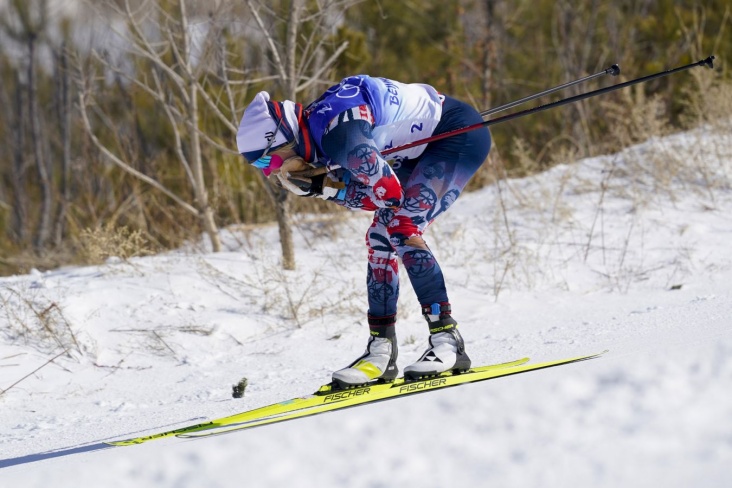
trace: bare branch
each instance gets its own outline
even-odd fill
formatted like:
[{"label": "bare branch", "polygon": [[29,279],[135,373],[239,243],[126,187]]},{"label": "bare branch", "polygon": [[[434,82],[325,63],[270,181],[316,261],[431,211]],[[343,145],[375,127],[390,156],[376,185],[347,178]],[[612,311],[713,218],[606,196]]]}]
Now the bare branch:
[{"label": "bare branch", "polygon": [[[170,122],[174,134],[176,154],[177,154],[180,161],[183,166],[191,185],[195,185],[194,179],[190,165],[184,153],[182,143],[180,131],[177,125],[177,120],[170,108],[170,104],[165,101],[161,104]],[[154,70],[153,75],[157,87],[161,97],[162,98],[164,91],[157,74]]]},{"label": "bare branch", "polygon": [[166,63],[162,59],[154,48],[150,44],[147,38],[144,34],[130,9],[129,0],[125,0],[125,11],[130,24],[136,37],[144,47],[143,50],[136,42],[132,44],[136,54],[153,62],[169,75],[170,79],[177,85],[180,91],[180,95],[186,100],[186,103],[190,103],[185,87],[185,82],[181,76],[177,73]]},{"label": "bare branch", "polygon": [[[103,66],[136,86],[152,97],[156,101],[162,104],[168,103],[164,95],[165,91],[163,90],[158,91],[136,77],[131,75],[127,72],[119,68],[114,65],[104,57],[99,54],[96,50],[92,50],[92,54]],[[176,107],[170,107],[173,112],[179,117],[183,118],[183,114]]]},{"label": "bare branch", "polygon": [[247,3],[257,23],[269,46],[275,61],[276,68],[279,72],[280,79],[284,81],[287,79],[287,74],[285,70],[285,66],[281,59],[275,43],[269,31],[264,24],[258,12],[254,7],[251,0],[247,0]]},{"label": "bare branch", "polygon": [[37,368],[20,379],[18,380],[7,388],[0,391],[0,396],[4,394],[11,389],[46,366],[63,355],[67,355],[69,351],[65,350],[63,351],[47,361],[42,365]]},{"label": "bare branch", "polygon": [[233,118],[233,122],[232,125],[235,126],[238,116],[236,108],[234,104],[234,99],[228,75],[227,56],[226,44],[221,35],[219,30],[218,41],[220,48],[220,67],[222,75],[222,79],[223,85],[226,91],[228,102],[229,100],[229,109]]},{"label": "bare branch", "polygon": [[286,68],[287,78],[282,81],[286,82],[286,92],[289,99],[296,99],[297,69],[296,60],[297,54],[297,34],[300,23],[300,12],[302,8],[302,4],[301,0],[291,0],[290,13],[287,24],[286,49],[286,60],[287,64]]},{"label": "bare branch", "polygon": [[319,70],[315,73],[304,83],[300,84],[297,88],[298,92],[303,90],[307,88],[318,81],[319,77],[327,70],[330,69],[340,55],[347,49],[348,45],[348,41],[344,41],[339,47],[327,61],[323,63]]},{"label": "bare branch", "polygon": [[230,146],[226,146],[219,142],[215,140],[205,132],[201,131],[200,134],[203,139],[204,140],[220,151],[230,155],[235,155],[239,156],[240,154]]},{"label": "bare branch", "polygon": [[203,100],[206,104],[212,110],[214,114],[229,130],[235,134],[238,129],[237,124],[233,123],[224,115],[218,107],[216,103],[211,98],[205,90],[199,89],[198,92]]},{"label": "bare branch", "polygon": [[101,143],[94,133],[89,120],[87,110],[86,93],[81,88],[79,92],[80,111],[83,123],[87,133],[94,144],[107,158],[120,168],[126,172],[147,183],[162,192],[190,213],[197,216],[199,213],[197,209],[180,198],[157,181],[135,169],[120,159]]}]

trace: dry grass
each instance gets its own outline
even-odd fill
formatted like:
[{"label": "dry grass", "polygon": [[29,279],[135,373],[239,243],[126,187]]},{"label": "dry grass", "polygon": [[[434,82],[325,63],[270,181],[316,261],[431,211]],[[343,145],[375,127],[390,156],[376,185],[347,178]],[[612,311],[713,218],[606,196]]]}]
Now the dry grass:
[{"label": "dry grass", "polygon": [[34,289],[21,290],[10,287],[5,287],[0,290],[0,315],[4,320],[5,326],[0,329],[2,334],[9,343],[26,345],[34,348],[44,353],[49,353],[61,351],[68,353],[74,351],[82,355],[84,350],[71,323],[67,320],[60,305],[56,302],[48,299]]},{"label": "dry grass", "polygon": [[[687,94],[682,121],[689,132],[681,137],[670,137],[677,128],[670,126],[666,102],[658,97],[645,97],[641,90],[627,91],[611,102],[602,101],[610,122],[615,156],[602,158],[581,170],[571,165],[579,155],[570,145],[556,145],[556,151],[534,154],[522,140],[515,140],[511,149],[512,158],[519,163],[508,173],[499,166],[493,168],[496,182],[494,186],[493,217],[480,220],[492,237],[479,260],[490,264],[491,271],[478,279],[496,300],[505,289],[529,290],[539,286],[569,287],[567,267],[588,271],[605,280],[604,288],[626,293],[639,283],[652,279],[669,287],[677,285],[693,266],[695,250],[683,241],[659,252],[650,247],[646,234],[651,227],[666,226],[670,236],[676,232],[674,223],[648,217],[660,206],[696,197],[702,209],[721,209],[717,203],[720,193],[732,190],[732,167],[729,148],[732,141],[732,84],[715,79],[713,72],[698,70],[696,88]],[[540,184],[510,179],[537,173],[547,161],[568,166],[553,169],[553,175]],[[708,139],[710,131],[722,137]],[[591,148],[597,154],[602,148]]]},{"label": "dry grass", "polygon": [[141,231],[137,230],[133,231],[124,226],[118,227],[111,224],[107,224],[97,228],[83,230],[79,237],[79,243],[82,253],[88,264],[100,264],[112,257],[116,257],[126,261],[130,258],[153,254],[153,249]]}]

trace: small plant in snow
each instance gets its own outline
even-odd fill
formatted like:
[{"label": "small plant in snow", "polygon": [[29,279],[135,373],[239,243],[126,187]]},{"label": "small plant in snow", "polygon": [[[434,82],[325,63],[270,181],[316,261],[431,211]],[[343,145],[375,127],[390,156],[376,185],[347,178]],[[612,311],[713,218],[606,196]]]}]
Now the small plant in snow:
[{"label": "small plant in snow", "polygon": [[6,341],[14,344],[19,343],[30,346],[42,352],[47,353],[62,351],[83,353],[83,349],[71,324],[64,315],[62,308],[58,303],[43,296],[35,290],[20,291],[10,287],[0,288],[0,325],[4,322],[4,326],[0,326],[0,330]]},{"label": "small plant in snow", "polygon": [[112,224],[107,224],[99,228],[82,230],[79,240],[83,253],[90,264],[101,264],[111,257],[115,257],[126,260],[132,257],[148,255],[152,254],[149,244],[140,230],[131,231],[127,226],[116,227]]}]

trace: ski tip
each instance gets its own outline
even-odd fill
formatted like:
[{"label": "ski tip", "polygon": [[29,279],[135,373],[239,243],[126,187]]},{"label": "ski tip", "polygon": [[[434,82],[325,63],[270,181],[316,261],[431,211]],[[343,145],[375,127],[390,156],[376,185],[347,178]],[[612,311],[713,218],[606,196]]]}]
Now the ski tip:
[{"label": "ski tip", "polygon": [[589,355],[582,359],[592,359],[600,357],[609,352],[609,349],[606,349],[602,351],[594,354]]}]

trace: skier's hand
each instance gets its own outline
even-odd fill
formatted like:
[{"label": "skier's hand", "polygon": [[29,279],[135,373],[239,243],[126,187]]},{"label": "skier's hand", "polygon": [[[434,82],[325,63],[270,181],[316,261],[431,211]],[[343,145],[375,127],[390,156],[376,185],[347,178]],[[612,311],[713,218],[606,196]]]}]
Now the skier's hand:
[{"label": "skier's hand", "polygon": [[345,171],[329,171],[325,168],[311,168],[300,171],[287,172],[281,171],[276,175],[280,186],[300,196],[312,196],[327,200],[328,199],[343,199],[345,195],[345,189],[348,183],[350,174]]},{"label": "skier's hand", "polygon": [[293,156],[283,161],[281,167],[279,168],[279,172],[293,174],[304,172],[312,169],[312,167],[302,158],[298,156]]},{"label": "skier's hand", "polygon": [[275,180],[275,184],[299,196],[311,196],[310,188],[312,185],[312,180],[305,178],[294,178],[288,173],[278,172],[277,174],[273,175]]},{"label": "skier's hand", "polygon": [[301,158],[296,156],[284,161],[280,167],[273,171],[272,177],[277,185],[299,196],[311,196],[309,189],[312,184],[312,180],[304,174],[313,169]]},{"label": "skier's hand", "polygon": [[348,183],[350,173],[346,172],[340,175],[336,172],[329,172],[312,178],[311,192],[317,197],[323,199],[334,199],[343,200],[345,193],[345,189]]}]

